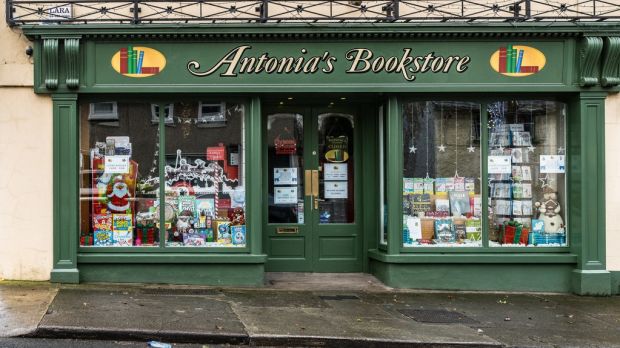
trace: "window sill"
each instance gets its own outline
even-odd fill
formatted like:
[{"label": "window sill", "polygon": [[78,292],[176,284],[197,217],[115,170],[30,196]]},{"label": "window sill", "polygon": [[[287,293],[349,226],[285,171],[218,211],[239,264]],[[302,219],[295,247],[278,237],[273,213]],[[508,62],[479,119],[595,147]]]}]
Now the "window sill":
[{"label": "window sill", "polygon": [[478,263],[487,264],[485,263],[494,264],[501,263],[505,264],[516,263],[521,263],[525,264],[530,263],[538,264],[543,263],[547,264],[562,263],[577,263],[578,259],[577,255],[568,252],[568,248],[562,249],[567,253],[542,252],[544,251],[522,253],[517,249],[510,253],[506,253],[506,249],[499,253],[494,250],[485,249],[486,253],[479,250],[469,250],[469,252],[461,253],[457,250],[451,248],[449,252],[445,252],[437,250],[429,250],[429,252],[419,253],[411,253],[395,255],[389,255],[376,249],[370,250],[368,254],[370,258],[378,261],[390,263],[464,263],[473,264]]},{"label": "window sill", "polygon": [[126,253],[118,252],[116,253],[79,253],[77,256],[78,263],[202,263],[219,264],[223,263],[230,264],[238,263],[253,264],[266,263],[266,255],[236,254],[178,253],[180,252],[156,253]]}]

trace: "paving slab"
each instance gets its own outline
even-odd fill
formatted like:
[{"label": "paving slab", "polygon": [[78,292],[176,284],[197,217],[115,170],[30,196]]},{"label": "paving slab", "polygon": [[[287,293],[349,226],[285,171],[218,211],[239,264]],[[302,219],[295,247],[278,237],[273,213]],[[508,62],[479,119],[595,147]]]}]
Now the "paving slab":
[{"label": "paving slab", "polygon": [[56,295],[57,289],[48,283],[44,282],[18,282],[2,281],[0,284],[0,337],[8,337],[28,334],[36,330],[38,324],[46,312],[48,306]]},{"label": "paving slab", "polygon": [[441,345],[446,347],[471,345],[478,347],[502,346],[499,342],[480,334],[474,329],[458,324],[450,326],[418,323],[401,315],[393,315],[378,306],[365,303],[359,300],[327,301],[329,307],[312,308],[256,307],[233,305],[233,309],[244,324],[253,344],[272,344],[281,341],[282,336],[288,338],[288,343],[300,344],[319,340],[324,345],[342,346],[346,342],[359,346],[384,346],[388,345],[421,346]]},{"label": "paving slab", "polygon": [[37,336],[124,339],[173,339],[177,342],[243,343],[247,341],[247,333],[228,303],[203,296],[165,296],[144,294],[140,291],[105,291],[69,289],[61,289],[37,329]]}]

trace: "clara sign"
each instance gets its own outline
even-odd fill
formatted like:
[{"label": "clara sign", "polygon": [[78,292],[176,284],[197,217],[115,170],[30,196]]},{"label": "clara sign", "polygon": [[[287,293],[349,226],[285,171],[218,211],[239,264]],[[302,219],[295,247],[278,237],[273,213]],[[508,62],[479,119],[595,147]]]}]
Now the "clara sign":
[{"label": "clara sign", "polygon": [[187,69],[193,76],[202,77],[216,75],[223,77],[235,77],[246,74],[332,74],[336,68],[335,62],[342,60],[348,63],[344,70],[345,74],[385,73],[401,75],[405,81],[414,81],[417,74],[429,73],[444,74],[452,72],[461,73],[467,71],[471,58],[466,55],[450,55],[446,56],[438,55],[433,52],[426,52],[422,54],[415,54],[412,48],[403,48],[399,54],[390,56],[375,54],[371,48],[351,48],[342,56],[334,55],[326,50],[318,54],[310,54],[306,48],[302,48],[297,55],[277,56],[264,52],[258,55],[253,54],[251,45],[241,45],[230,50],[226,54],[213,64],[207,65],[196,60],[192,60],[187,63]]}]

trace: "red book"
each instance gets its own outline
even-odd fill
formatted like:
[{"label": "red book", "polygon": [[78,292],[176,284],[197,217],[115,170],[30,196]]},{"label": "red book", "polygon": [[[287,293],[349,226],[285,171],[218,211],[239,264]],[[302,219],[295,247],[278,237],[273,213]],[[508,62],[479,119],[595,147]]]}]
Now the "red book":
[{"label": "red book", "polygon": [[128,53],[127,48],[121,48],[120,51],[120,73],[123,74],[127,74],[128,72]]},{"label": "red book", "polygon": [[539,71],[539,67],[537,66],[521,66],[520,72],[523,73],[536,73]]},{"label": "red book", "polygon": [[142,67],[141,71],[143,75],[144,74],[155,74],[159,73],[159,67]]},{"label": "red book", "polygon": [[507,71],[507,65],[506,60],[507,52],[506,47],[501,47],[499,53],[499,72],[502,73],[506,73]]}]

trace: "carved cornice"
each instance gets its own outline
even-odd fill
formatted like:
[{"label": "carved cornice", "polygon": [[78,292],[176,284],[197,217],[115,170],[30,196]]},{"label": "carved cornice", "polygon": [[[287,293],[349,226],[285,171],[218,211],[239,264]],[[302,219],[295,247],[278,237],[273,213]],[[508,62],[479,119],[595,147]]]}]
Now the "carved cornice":
[{"label": "carved cornice", "polygon": [[600,37],[593,37],[589,36],[582,39],[579,51],[580,73],[580,77],[579,82],[581,87],[590,87],[598,84],[600,75],[599,70],[600,64],[599,62],[603,47],[603,39]]},{"label": "carved cornice", "polygon": [[602,87],[613,87],[620,84],[619,63],[620,65],[620,37],[606,37],[604,40],[604,50],[602,62],[601,83]]},{"label": "carved cornice", "polygon": [[79,87],[79,76],[80,68],[79,51],[80,43],[79,39],[75,38],[69,38],[64,40],[64,56],[66,71],[66,84],[69,89],[75,89]]},{"label": "carved cornice", "polygon": [[45,75],[44,77],[45,85],[46,89],[57,89],[59,81],[59,71],[58,67],[59,55],[58,57],[59,49],[59,40],[55,38],[47,38],[43,40],[43,61],[45,69],[44,71]]}]

